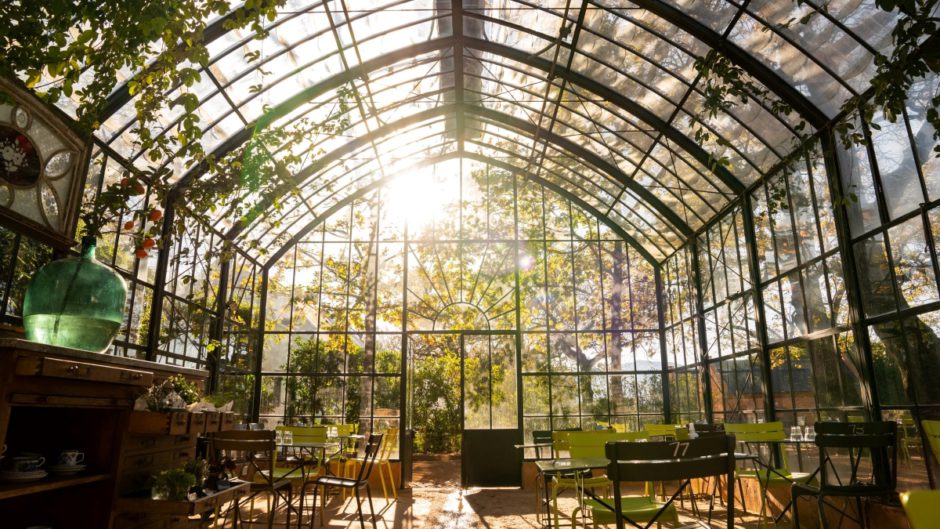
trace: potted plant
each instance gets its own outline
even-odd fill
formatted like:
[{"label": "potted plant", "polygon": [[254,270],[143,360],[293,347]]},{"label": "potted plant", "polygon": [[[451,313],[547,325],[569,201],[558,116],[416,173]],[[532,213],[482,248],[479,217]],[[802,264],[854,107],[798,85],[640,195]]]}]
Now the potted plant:
[{"label": "potted plant", "polygon": [[153,476],[153,484],[151,490],[151,498],[155,500],[178,501],[185,501],[188,497],[190,490],[197,482],[196,476],[182,468],[176,468],[174,469],[164,470]]},{"label": "potted plant", "polygon": [[[138,400],[146,409],[137,409],[131,414],[129,428],[130,432],[148,434],[166,434],[175,435],[187,433],[191,427],[190,414],[185,407],[197,401],[200,395],[194,385],[179,374],[168,378],[161,383],[152,385]],[[187,402],[187,397],[192,402]]]}]

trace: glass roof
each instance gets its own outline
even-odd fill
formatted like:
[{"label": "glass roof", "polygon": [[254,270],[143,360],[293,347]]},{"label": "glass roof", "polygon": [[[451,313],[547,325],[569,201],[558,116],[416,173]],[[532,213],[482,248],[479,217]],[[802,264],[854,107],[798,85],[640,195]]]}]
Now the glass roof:
[{"label": "glass roof", "polygon": [[[277,160],[292,152],[304,161],[285,165],[284,191],[298,183],[300,193],[286,194],[277,209],[257,197],[241,197],[258,206],[247,226],[237,226],[230,209],[220,208],[216,227],[231,234],[248,252],[260,256],[274,246],[290,242],[333,208],[385,180],[421,167],[464,156],[510,166],[582,201],[622,229],[647,255],[660,262],[778,162],[795,144],[794,126],[803,118],[816,127],[834,116],[845,99],[865,89],[872,75],[874,52],[889,53],[894,16],[874,6],[873,0],[829,0],[824,11],[813,1],[751,0],[462,0],[332,0],[328,1],[290,0],[269,25],[269,36],[257,41],[249,31],[208,31],[210,60],[199,83],[185,90],[199,95],[205,150],[224,152],[249,139],[256,123],[271,111],[273,126],[338,117],[340,93],[353,94],[346,116],[350,126],[336,137],[312,137],[304,144],[284,145],[272,153]],[[801,114],[776,117],[754,99],[714,118],[704,116],[701,83],[692,63],[716,47]],[[123,86],[116,89],[97,136],[115,151],[140,167],[151,166],[134,145],[134,102]],[[183,159],[158,161],[173,167],[175,179],[198,178]],[[180,107],[164,110],[159,134],[174,130],[181,116]],[[694,123],[701,123],[715,138],[703,147],[691,140]],[[709,154],[729,159],[728,167],[708,168]],[[807,24],[788,23],[818,9]],[[62,101],[67,111],[75,102]]]}]

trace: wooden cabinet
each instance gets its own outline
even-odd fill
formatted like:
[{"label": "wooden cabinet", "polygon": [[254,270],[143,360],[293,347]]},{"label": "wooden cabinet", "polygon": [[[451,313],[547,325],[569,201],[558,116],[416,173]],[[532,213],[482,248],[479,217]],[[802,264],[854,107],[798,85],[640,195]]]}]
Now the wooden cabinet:
[{"label": "wooden cabinet", "polygon": [[153,383],[178,373],[200,384],[204,384],[207,372],[163,365],[141,360],[47,346],[5,337],[0,342],[0,441],[8,447],[5,456],[9,457],[21,452],[37,452],[47,458],[47,468],[64,448],[84,451],[87,470],[69,477],[49,476],[38,481],[25,483],[0,483],[0,525],[5,529],[20,529],[34,525],[46,525],[56,529],[100,529],[110,527],[118,500],[130,495],[146,493],[149,477],[160,470],[177,466],[194,457],[198,432],[189,433],[190,417],[185,413],[171,417],[160,415],[168,428],[148,433],[132,432],[133,402]]}]

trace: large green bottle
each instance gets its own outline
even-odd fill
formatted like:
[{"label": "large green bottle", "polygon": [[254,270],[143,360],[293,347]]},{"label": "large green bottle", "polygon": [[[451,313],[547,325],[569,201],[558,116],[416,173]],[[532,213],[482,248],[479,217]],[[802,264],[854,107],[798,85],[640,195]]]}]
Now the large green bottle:
[{"label": "large green bottle", "polygon": [[95,237],[83,237],[80,257],[71,257],[48,263],[38,271],[29,284],[25,295],[23,316],[27,339],[35,342],[96,352],[103,352],[109,347],[122,324],[127,288],[124,280],[115,270],[99,263],[95,258]]}]

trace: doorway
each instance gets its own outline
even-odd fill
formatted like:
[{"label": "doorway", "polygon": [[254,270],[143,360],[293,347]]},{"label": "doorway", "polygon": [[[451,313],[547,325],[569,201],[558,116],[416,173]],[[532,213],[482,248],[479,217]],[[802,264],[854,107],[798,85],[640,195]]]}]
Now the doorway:
[{"label": "doorway", "polygon": [[517,486],[521,484],[521,452],[512,446],[521,442],[522,435],[519,418],[519,381],[517,335],[512,332],[464,331],[411,333],[407,337],[405,400],[406,439],[411,449],[402,452],[403,475],[410,476],[414,458],[435,460],[460,458],[460,481],[463,486]]}]

